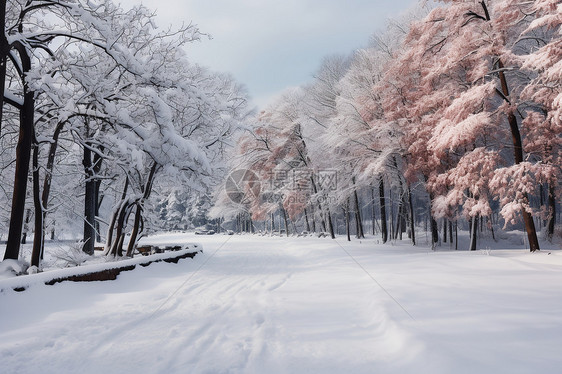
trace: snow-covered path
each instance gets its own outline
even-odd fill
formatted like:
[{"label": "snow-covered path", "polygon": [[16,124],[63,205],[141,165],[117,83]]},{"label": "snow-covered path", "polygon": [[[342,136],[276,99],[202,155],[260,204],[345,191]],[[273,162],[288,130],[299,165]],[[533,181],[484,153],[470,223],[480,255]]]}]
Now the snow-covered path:
[{"label": "snow-covered path", "polygon": [[534,255],[517,251],[495,251],[489,256],[483,253],[455,252],[431,253],[423,249],[404,246],[378,246],[370,240],[350,244],[342,240],[232,236],[187,237],[179,235],[164,237],[167,242],[197,241],[203,243],[204,254],[177,264],[160,263],[121,274],[116,282],[64,283],[53,286],[34,286],[22,293],[0,293],[0,373],[366,373],[556,373],[562,361],[559,351],[562,339],[562,256],[558,251]]}]

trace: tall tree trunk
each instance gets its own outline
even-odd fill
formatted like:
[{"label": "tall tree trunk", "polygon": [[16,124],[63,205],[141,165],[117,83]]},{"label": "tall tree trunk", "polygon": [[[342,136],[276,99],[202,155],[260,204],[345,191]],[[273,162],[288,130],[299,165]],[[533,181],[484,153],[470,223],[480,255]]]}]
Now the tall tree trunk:
[{"label": "tall tree trunk", "polygon": [[458,250],[458,222],[456,219],[454,224],[455,238],[455,250]]},{"label": "tall tree trunk", "polygon": [[[125,203],[125,199],[127,194],[129,183],[129,179],[130,178],[126,177],[121,198],[120,206],[116,208],[113,213],[109,224],[107,233],[105,249],[104,254],[107,255],[111,254],[116,255],[112,252],[113,246],[113,235],[116,228],[115,226],[117,222],[120,212],[122,208]],[[119,239],[116,235],[115,242]]]},{"label": "tall tree trunk", "polygon": [[6,37],[6,7],[7,1],[0,1],[0,135],[1,133],[3,117],[3,112],[4,96],[6,76],[7,57],[9,52],[10,47]]},{"label": "tall tree trunk", "polygon": [[145,201],[148,199],[151,193],[153,184],[158,167],[158,163],[154,162],[151,168],[142,192],[144,193],[141,198],[135,203],[136,207],[135,217],[132,230],[131,235],[126,253],[127,257],[132,257],[137,244],[139,239],[138,236],[142,231],[140,228],[140,224],[142,221],[142,213]]},{"label": "tall tree trunk", "polygon": [[94,253],[95,237],[95,222],[96,200],[96,183],[93,166],[92,157],[91,145],[88,141],[84,143],[83,158],[83,164],[85,175],[85,186],[84,209],[83,238],[84,245],[83,250],[86,254],[93,255]]},{"label": "tall tree trunk", "polygon": [[408,203],[410,212],[409,215],[411,237],[411,239],[414,246],[416,245],[415,228],[415,221],[413,205],[412,198],[411,189],[409,185],[408,186]]},{"label": "tall tree trunk", "polygon": [[116,239],[113,245],[110,253],[115,256],[122,257],[123,255],[123,246],[125,234],[124,230],[135,203],[129,201],[125,201],[122,205],[119,214],[117,218],[116,227]]},{"label": "tall tree trunk", "polygon": [[374,236],[376,233],[376,217],[375,210],[376,212],[375,205],[375,189],[373,186],[371,189],[371,198],[372,196],[371,203],[371,210],[372,230],[372,235]]},{"label": "tall tree trunk", "polygon": [[136,204],[136,208],[133,227],[130,238],[126,253],[126,257],[133,257],[136,246],[138,241],[137,239],[140,229],[140,225],[142,217],[142,206],[140,202]]},{"label": "tall tree trunk", "polygon": [[[353,193],[354,197],[354,209],[355,213],[356,231],[356,238],[361,239],[365,238],[364,237],[364,232],[361,214],[361,210],[358,196],[357,189],[354,189]],[[352,180],[353,186],[357,186],[356,185],[355,177],[352,177]]]},{"label": "tall tree trunk", "polygon": [[448,220],[445,218],[443,218],[443,243],[446,243],[447,241],[447,232]]},{"label": "tall tree trunk", "polygon": [[[42,216],[41,223],[42,225],[41,232],[42,230],[41,245],[40,249],[35,247],[35,238],[34,241],[34,247],[32,257],[37,256],[41,259],[43,258],[45,237],[45,225],[47,214],[50,193],[56,152],[58,145],[58,141],[60,133],[63,129],[64,123],[61,122],[56,125],[51,142],[50,143],[45,170],[45,174],[43,184],[43,188],[41,196]],[[54,226],[51,232],[51,237],[53,240],[54,234]],[[37,251],[40,253],[35,253]]]},{"label": "tall tree trunk", "polygon": [[436,221],[433,216],[432,210],[433,200],[433,196],[434,195],[430,194],[429,207],[428,211],[430,222],[430,226],[432,241],[432,248],[434,249],[437,244],[438,244],[439,240],[438,226]]},{"label": "tall tree trunk", "polygon": [[393,241],[395,239],[395,235],[394,208],[394,204],[392,192],[392,188],[393,187],[389,188],[389,192],[390,210],[390,237]]},{"label": "tall tree trunk", "polygon": [[[323,232],[326,232],[328,229],[330,233],[332,238],[335,239],[334,229],[333,227],[332,220],[329,208],[326,208],[326,211],[323,210],[322,205],[319,200],[318,202],[318,206],[321,217],[321,223]],[[310,179],[312,184],[314,194],[318,194],[318,190],[317,185],[314,178],[314,175],[311,175]],[[326,225],[326,220],[325,215],[327,215],[328,227]]]},{"label": "tall tree trunk", "polygon": [[34,232],[33,246],[31,260],[31,266],[40,267],[40,260],[43,247],[44,233],[44,223],[43,225],[44,210],[42,204],[40,193],[40,185],[39,164],[38,160],[39,156],[39,145],[34,135],[33,164],[33,197],[35,213]]},{"label": "tall tree trunk", "polygon": [[472,251],[475,251],[477,247],[477,238],[478,226],[479,218],[480,217],[476,216],[471,218],[470,223],[471,221],[470,242],[470,248],[468,248]]},{"label": "tall tree trunk", "polygon": [[351,241],[350,234],[350,228],[349,209],[349,198],[347,198],[346,201],[346,205],[343,210],[344,214],[346,230],[347,241]]},{"label": "tall tree trunk", "polygon": [[289,229],[287,215],[285,210],[283,206],[281,206],[282,214],[283,214],[284,224],[287,238],[289,235]]},{"label": "tall tree trunk", "polygon": [[363,225],[361,216],[361,212],[358,195],[357,190],[355,190],[354,193],[355,216],[356,228],[356,238],[361,239],[365,238],[364,233]]},{"label": "tall tree trunk", "polygon": [[388,241],[387,218],[386,213],[384,184],[384,180],[382,174],[379,181],[379,196],[380,206],[381,226],[382,242],[385,243]]},{"label": "tall tree trunk", "polygon": [[398,229],[398,234],[399,240],[403,240],[403,233],[407,232],[406,223],[407,210],[406,207],[406,195],[404,191],[402,191],[398,213],[398,225],[397,223]]},{"label": "tall tree trunk", "polygon": [[332,239],[335,239],[336,237],[334,229],[333,222],[330,210],[331,209],[327,208],[327,212],[328,226],[329,231]]},{"label": "tall tree trunk", "polygon": [[[541,184],[539,184],[539,198],[540,202],[539,204],[542,210],[545,204],[544,194],[544,186],[541,182]],[[542,228],[542,226],[547,226],[547,220],[540,219],[538,220],[539,226],[539,233]]]},{"label": "tall tree trunk", "polygon": [[[98,177],[95,181],[95,196],[94,229],[96,237],[96,242],[101,242],[100,226],[99,221],[99,210],[104,196],[100,196],[101,181]],[[102,162],[103,160],[99,153],[94,153],[93,164],[94,175],[99,176],[101,171]],[[103,148],[99,148],[99,152],[103,152]]]},{"label": "tall tree trunk", "polygon": [[553,238],[556,221],[556,205],[554,181],[550,182],[548,188],[548,211],[549,213],[547,225],[547,236],[550,240]]},{"label": "tall tree trunk", "polygon": [[308,211],[305,207],[304,212],[304,213],[306,224],[306,229],[309,234],[311,231],[311,227],[309,222]]},{"label": "tall tree trunk", "polygon": [[23,105],[20,110],[20,122],[18,142],[16,148],[16,159],[11,211],[10,216],[10,224],[4,259],[18,259],[19,255],[25,205],[29,167],[31,156],[31,150],[33,137],[34,117],[34,92],[30,90],[25,80],[25,75],[31,70],[31,63],[30,58],[24,46],[19,42],[14,42],[13,45],[18,52],[21,59],[23,74],[20,78],[22,80],[24,89],[24,98]]}]

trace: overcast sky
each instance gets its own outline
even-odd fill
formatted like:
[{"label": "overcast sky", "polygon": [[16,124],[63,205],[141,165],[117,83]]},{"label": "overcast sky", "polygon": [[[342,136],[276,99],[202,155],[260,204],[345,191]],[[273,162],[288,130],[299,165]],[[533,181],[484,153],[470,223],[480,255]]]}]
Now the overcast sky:
[{"label": "overcast sky", "polygon": [[183,22],[196,24],[202,32],[210,34],[212,39],[189,46],[188,53],[193,61],[218,71],[230,72],[239,82],[245,84],[255,104],[262,107],[285,88],[300,85],[309,81],[325,56],[336,54],[347,54],[356,49],[367,45],[373,32],[383,28],[387,19],[398,15],[415,4],[418,0],[119,0],[125,9],[141,2],[146,6],[157,11],[159,27],[166,27],[171,24],[179,27]]}]

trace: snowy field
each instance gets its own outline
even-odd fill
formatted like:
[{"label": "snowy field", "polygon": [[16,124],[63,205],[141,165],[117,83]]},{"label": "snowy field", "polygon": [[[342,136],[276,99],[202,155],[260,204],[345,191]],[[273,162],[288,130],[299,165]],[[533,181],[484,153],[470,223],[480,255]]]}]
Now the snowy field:
[{"label": "snowy field", "polygon": [[532,254],[509,243],[502,248],[472,252],[441,249],[436,252],[403,244],[378,245],[375,239],[349,242],[344,239],[290,238],[251,236],[199,236],[183,234],[168,234],[143,241],[158,243],[202,243],[205,252],[176,264],[160,263],[122,273],[115,282],[63,283],[52,286],[34,285],[24,292],[6,291],[0,293],[0,373],[229,373],[456,373],[559,373],[562,359],[562,253],[557,246]]}]

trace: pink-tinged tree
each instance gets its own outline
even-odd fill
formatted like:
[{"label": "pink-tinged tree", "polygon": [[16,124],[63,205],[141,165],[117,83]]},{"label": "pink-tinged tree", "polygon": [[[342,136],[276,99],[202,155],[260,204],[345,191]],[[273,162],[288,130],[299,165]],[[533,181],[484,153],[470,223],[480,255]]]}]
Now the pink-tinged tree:
[{"label": "pink-tinged tree", "polygon": [[[410,169],[424,171],[430,196],[448,196],[451,189],[464,190],[465,201],[479,200],[477,204],[471,204],[468,214],[475,218],[489,211],[489,195],[479,193],[479,189],[472,187],[467,190],[463,184],[447,178],[439,178],[440,174],[467,164],[462,158],[474,159],[472,152],[478,153],[483,147],[502,156],[497,158],[496,174],[505,174],[496,179],[509,182],[507,187],[518,200],[513,202],[518,206],[526,228],[531,251],[539,250],[539,246],[533,220],[528,202],[528,192],[531,186],[521,187],[520,180],[510,182],[510,178],[522,173],[508,172],[508,168],[525,169],[523,162],[525,157],[517,107],[519,93],[517,76],[510,72],[517,69],[515,54],[511,47],[525,27],[528,4],[512,1],[442,1],[448,4],[434,10],[422,21],[414,25],[407,40],[407,49],[398,70],[393,69],[394,76],[403,74],[409,81],[401,86],[410,120],[417,117],[418,124],[408,131],[411,138],[408,148],[414,162],[409,164]],[[506,137],[511,139],[512,156],[508,159],[503,141]],[[514,209],[503,209],[502,213],[507,221],[512,220]],[[502,204],[506,205],[505,190],[497,190],[493,193],[500,198]]]},{"label": "pink-tinged tree", "polygon": [[535,41],[538,48],[534,48],[531,53],[521,57],[523,61],[522,68],[532,72],[536,75],[526,86],[521,95],[523,99],[530,101],[527,116],[523,121],[525,137],[524,146],[527,151],[537,156],[543,165],[540,171],[541,177],[548,185],[548,213],[547,234],[551,239],[554,232],[556,217],[556,198],[560,199],[560,183],[562,176],[562,81],[562,2],[554,0],[540,0],[533,3],[534,18],[521,38]]},{"label": "pink-tinged tree", "polygon": [[[269,116],[265,111],[257,115],[255,120],[249,121],[249,127],[237,138],[235,147],[231,151],[232,156],[228,165],[229,172],[225,179],[215,192],[215,202],[209,213],[211,218],[223,218],[228,220],[237,219],[242,216],[249,215],[250,219],[258,221],[265,220],[279,209],[279,204],[273,197],[278,193],[277,186],[272,183],[273,170],[277,165],[273,153],[282,139],[277,129],[270,126],[267,120]],[[259,181],[259,191],[250,191],[252,186],[245,182],[245,174],[248,170],[250,175],[256,175]],[[239,179],[243,183],[238,183]],[[271,228],[273,232],[273,222]]]},{"label": "pink-tinged tree", "polygon": [[[288,213],[288,218],[292,221],[303,214],[309,231],[313,231],[312,229],[315,225],[312,212],[315,210],[313,201],[321,201],[318,196],[324,196],[324,192],[315,175],[316,166],[310,158],[309,141],[305,136],[303,130],[303,122],[305,122],[304,105],[306,91],[300,89],[289,90],[262,114],[259,119],[274,135],[276,141],[272,143],[271,154],[266,163],[269,183],[273,188],[273,194],[281,198],[281,210],[284,216]],[[333,228],[329,209],[326,204],[318,203],[318,209],[323,228],[327,228],[333,235]]]},{"label": "pink-tinged tree", "polygon": [[[405,176],[408,183],[414,183],[421,179],[425,184],[434,173],[444,170],[441,160],[428,148],[434,124],[445,104],[437,95],[440,81],[430,81],[425,79],[431,72],[436,63],[436,56],[432,53],[424,54],[425,50],[439,32],[433,28],[423,30],[423,21],[411,25],[409,33],[405,39],[403,49],[400,54],[395,54],[395,61],[389,65],[383,80],[374,88],[381,93],[381,103],[386,120],[395,122],[402,130],[403,134],[401,141],[405,157]],[[435,245],[438,241],[437,225],[431,208],[435,197],[432,191],[427,187],[429,197],[429,216],[431,227],[432,244]]]}]

